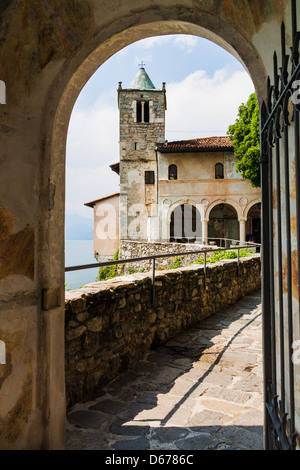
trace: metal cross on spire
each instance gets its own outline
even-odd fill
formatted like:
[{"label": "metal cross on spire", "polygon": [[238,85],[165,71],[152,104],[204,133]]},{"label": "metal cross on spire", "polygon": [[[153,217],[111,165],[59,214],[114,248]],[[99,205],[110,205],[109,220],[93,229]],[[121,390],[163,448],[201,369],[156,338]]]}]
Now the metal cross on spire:
[{"label": "metal cross on spire", "polygon": [[142,60],[141,63],[139,65],[140,68],[144,68],[145,64],[146,65]]}]

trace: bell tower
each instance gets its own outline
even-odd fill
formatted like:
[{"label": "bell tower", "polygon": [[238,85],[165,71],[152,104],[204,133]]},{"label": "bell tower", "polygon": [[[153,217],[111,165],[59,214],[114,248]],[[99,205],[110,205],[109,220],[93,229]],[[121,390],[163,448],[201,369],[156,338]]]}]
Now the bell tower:
[{"label": "bell tower", "polygon": [[156,144],[165,142],[165,126],[166,94],[165,83],[162,84],[162,89],[156,89],[145,69],[143,63],[128,88],[122,89],[122,82],[119,82],[118,95],[119,117],[120,174],[120,238],[129,240],[148,241],[152,217],[156,217],[157,191],[158,186],[157,173]]}]

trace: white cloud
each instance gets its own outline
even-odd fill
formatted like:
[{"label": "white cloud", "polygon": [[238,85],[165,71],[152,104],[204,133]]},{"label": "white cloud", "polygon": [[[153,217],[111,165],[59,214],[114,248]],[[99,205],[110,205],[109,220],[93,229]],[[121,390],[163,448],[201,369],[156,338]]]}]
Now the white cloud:
[{"label": "white cloud", "polygon": [[[109,97],[105,94],[97,100],[93,107],[85,110],[74,110],[70,121],[67,146],[67,156],[68,162],[72,167],[86,165],[84,166],[97,167],[105,162],[112,163],[119,160],[119,148],[118,144],[119,134],[119,118],[117,106],[108,103]],[[114,103],[117,100],[115,92]]]},{"label": "white cloud", "polygon": [[223,69],[215,72],[212,77],[208,76],[205,71],[200,70],[193,73],[188,76],[182,81],[168,85],[167,90],[167,100],[168,108],[166,116],[167,140],[179,140],[187,138],[193,138],[217,135],[225,135],[229,124],[233,124],[237,116],[237,112],[241,102],[245,102],[254,89],[251,79],[245,71],[236,71],[232,75],[228,69]]},{"label": "white cloud", "polygon": [[173,41],[173,36],[169,35],[164,35],[166,36],[161,36],[149,37],[138,41],[134,43],[135,47],[138,49],[150,49],[154,47],[155,46],[160,45],[164,43],[171,42]]},{"label": "white cloud", "polygon": [[164,44],[171,43],[176,46],[177,46],[182,50],[186,50],[186,52],[190,52],[198,45],[199,41],[199,37],[190,35],[180,34],[178,35],[167,35],[151,37],[138,41],[134,44],[137,50],[141,50],[139,49],[149,50],[156,46],[159,46]]},{"label": "white cloud", "polygon": [[84,166],[76,168],[69,167],[67,171],[66,183],[67,187],[66,194],[66,211],[70,214],[77,214],[86,217],[92,217],[93,215],[92,210],[84,205],[85,203],[119,191],[119,178],[111,169],[108,165],[102,165],[95,168]]},{"label": "white cloud", "polygon": [[177,35],[174,39],[174,44],[179,46],[181,50],[182,49],[185,49],[187,53],[191,53],[193,49],[197,46],[199,37],[188,35]]},{"label": "white cloud", "polygon": [[66,213],[76,213],[82,216],[90,217],[92,213],[91,209],[87,208],[84,203],[104,196],[119,191],[119,177],[111,169],[109,165],[119,161],[119,115],[117,106],[108,103],[109,97],[105,94],[96,101],[93,107],[88,109],[78,111],[75,107],[70,121],[67,146],[66,183]]}]

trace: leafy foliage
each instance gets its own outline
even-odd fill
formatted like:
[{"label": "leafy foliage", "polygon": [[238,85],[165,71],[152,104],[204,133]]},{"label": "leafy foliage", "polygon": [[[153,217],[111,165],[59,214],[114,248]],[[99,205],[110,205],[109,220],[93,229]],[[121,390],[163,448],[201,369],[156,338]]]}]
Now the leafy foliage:
[{"label": "leafy foliage", "polygon": [[253,187],[260,187],[260,165],[259,163],[260,147],[259,110],[256,96],[254,92],[250,96],[246,104],[242,103],[238,111],[238,117],[236,120],[235,124],[229,126],[227,133],[233,142],[234,154],[238,161],[236,165],[237,171],[241,174],[243,178],[250,180]]},{"label": "leafy foliage", "polygon": [[166,267],[168,268],[166,269],[176,269],[182,267],[182,262],[183,256],[179,256],[181,257],[178,257],[174,259],[173,258],[173,263],[172,263]]},{"label": "leafy foliage", "polygon": [[[215,263],[222,260],[229,259],[234,259],[238,257],[238,250],[230,250],[226,251],[224,250],[222,251],[215,251],[212,255],[208,256],[207,255],[206,262],[209,263]],[[239,251],[239,255],[240,257],[244,257],[251,256],[252,254],[250,250],[246,249],[240,249]],[[194,263],[197,264],[204,264],[204,257],[202,256]]]},{"label": "leafy foliage", "polygon": [[[100,281],[107,280],[113,278],[117,276],[117,265],[114,265],[110,266],[106,266],[102,268],[99,268],[98,277],[97,275],[96,281]],[[119,248],[114,255],[113,260],[114,261],[119,259]]]}]

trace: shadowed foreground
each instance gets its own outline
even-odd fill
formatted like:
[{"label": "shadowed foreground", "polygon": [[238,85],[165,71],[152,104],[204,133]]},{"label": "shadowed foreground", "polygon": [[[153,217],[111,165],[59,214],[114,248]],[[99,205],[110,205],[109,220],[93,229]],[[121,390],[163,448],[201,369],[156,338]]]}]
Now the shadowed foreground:
[{"label": "shadowed foreground", "polygon": [[96,400],[85,403],[78,403],[68,411],[67,438],[66,449],[107,450],[240,450],[263,450],[263,390],[262,367],[262,336],[260,292],[256,292],[243,298],[233,306],[211,317],[201,321],[196,327],[184,331],[168,341],[165,345],[154,350],[137,365],[108,384]]}]

